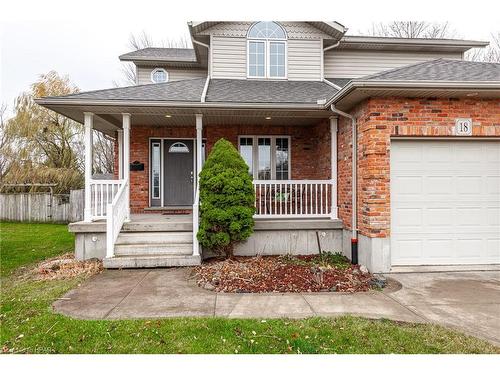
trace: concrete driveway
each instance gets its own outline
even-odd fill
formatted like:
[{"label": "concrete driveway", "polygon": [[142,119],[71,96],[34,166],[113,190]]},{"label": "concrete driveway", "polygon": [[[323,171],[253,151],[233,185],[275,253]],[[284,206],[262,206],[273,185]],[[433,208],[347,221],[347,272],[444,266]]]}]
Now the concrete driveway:
[{"label": "concrete driveway", "polygon": [[252,294],[214,293],[198,287],[190,274],[190,268],[171,268],[144,270],[108,270],[90,279],[80,287],[69,292],[53,304],[56,311],[79,319],[109,319],[183,317],[189,316],[206,317],[212,316],[232,318],[275,318],[279,317],[300,318],[315,316],[336,316],[348,314],[370,318],[382,318],[411,322],[431,322],[450,326],[500,345],[500,275],[499,271],[430,273],[392,274],[388,276],[402,283],[402,288],[395,287],[396,281],[382,292],[374,291],[353,294],[339,293],[322,293],[282,294],[278,293]]},{"label": "concrete driveway", "polygon": [[386,275],[402,283],[402,288],[392,293],[384,293],[391,298],[411,310],[420,317],[430,322],[457,328],[462,331],[500,345],[500,271],[475,271],[473,272],[445,272],[394,274]]}]

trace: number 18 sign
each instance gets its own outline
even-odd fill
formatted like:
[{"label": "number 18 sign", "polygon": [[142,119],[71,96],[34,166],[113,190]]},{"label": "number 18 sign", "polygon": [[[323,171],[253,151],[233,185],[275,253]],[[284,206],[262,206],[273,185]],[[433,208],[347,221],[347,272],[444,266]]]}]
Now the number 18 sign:
[{"label": "number 18 sign", "polygon": [[455,135],[460,136],[471,136],[472,134],[472,119],[468,118],[459,118],[455,120]]}]

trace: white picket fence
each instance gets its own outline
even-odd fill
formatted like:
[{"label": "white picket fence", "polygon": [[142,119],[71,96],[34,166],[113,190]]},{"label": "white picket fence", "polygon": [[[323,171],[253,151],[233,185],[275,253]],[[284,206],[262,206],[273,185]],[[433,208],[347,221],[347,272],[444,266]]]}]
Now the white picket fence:
[{"label": "white picket fence", "polygon": [[0,220],[7,221],[34,222],[56,222],[60,223],[73,222],[83,220],[84,204],[84,190],[74,190],[67,194],[31,193],[0,194]]}]

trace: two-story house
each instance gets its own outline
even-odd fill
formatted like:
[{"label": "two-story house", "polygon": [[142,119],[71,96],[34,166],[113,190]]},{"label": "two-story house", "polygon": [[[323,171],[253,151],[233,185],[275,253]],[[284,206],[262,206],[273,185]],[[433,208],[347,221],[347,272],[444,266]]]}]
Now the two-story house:
[{"label": "two-story house", "polygon": [[[138,85],[39,99],[37,103],[84,124],[86,141],[85,160],[85,221],[69,225],[76,234],[76,256],[81,259],[102,257],[106,267],[145,267],[199,264],[201,251],[196,239],[199,203],[197,176],[214,143],[221,138],[229,139],[239,150],[253,176],[256,195],[255,234],[236,248],[236,255],[317,253],[318,249],[343,252],[378,273],[406,266],[425,265],[480,265],[500,263],[500,64],[463,61],[465,51],[488,45],[484,42],[464,40],[386,38],[345,35],[347,29],[337,22],[189,22],[193,49],[148,48],[121,55],[120,60],[135,63]],[[92,129],[116,138],[116,180],[96,180],[92,174]]]}]

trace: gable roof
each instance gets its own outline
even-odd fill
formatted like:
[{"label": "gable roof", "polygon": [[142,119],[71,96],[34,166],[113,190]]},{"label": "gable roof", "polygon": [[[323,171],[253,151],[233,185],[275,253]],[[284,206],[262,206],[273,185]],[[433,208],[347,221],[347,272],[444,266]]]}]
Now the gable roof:
[{"label": "gable roof", "polygon": [[[347,31],[348,29],[341,24],[335,21],[305,21],[304,23],[308,24],[320,30],[331,37],[336,40],[340,40]],[[188,26],[192,35],[195,35],[204,31],[220,23],[224,23],[226,21],[208,21],[198,22],[192,21],[188,22]]]},{"label": "gable roof", "polygon": [[489,63],[458,60],[437,59],[429,61],[413,64],[363,77],[356,79],[362,81],[385,81],[389,80],[393,81],[397,80],[402,81],[406,81],[410,80],[415,81],[500,81],[500,63]]},{"label": "gable roof", "polygon": [[134,51],[120,55],[119,58],[122,61],[146,61],[169,62],[191,62],[196,63],[197,61],[196,57],[195,50],[191,48],[157,48],[150,47]]},{"label": "gable roof", "polygon": [[348,82],[326,105],[335,104],[339,109],[347,110],[357,103],[367,98],[374,96],[438,97],[459,97],[472,96],[488,98],[495,98],[500,97],[500,64],[459,60],[438,59],[405,66],[354,79]]}]

